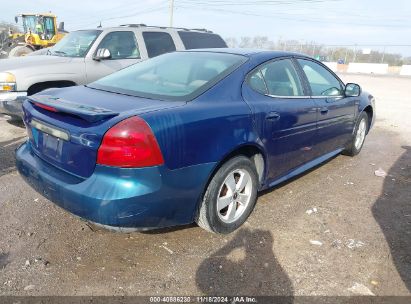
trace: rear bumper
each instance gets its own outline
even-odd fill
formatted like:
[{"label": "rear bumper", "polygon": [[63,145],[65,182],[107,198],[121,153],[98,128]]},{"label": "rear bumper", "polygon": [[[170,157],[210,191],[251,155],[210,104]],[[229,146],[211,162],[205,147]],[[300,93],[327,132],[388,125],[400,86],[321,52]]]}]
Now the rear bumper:
[{"label": "rear bumper", "polygon": [[24,143],[16,152],[16,165],[22,177],[38,192],[62,208],[82,218],[104,226],[141,229],[148,228],[158,228],[186,224],[193,222],[198,203],[203,191],[214,163],[205,164],[174,170],[169,170],[163,166],[134,169],[125,169],[101,166],[97,165],[92,176],[86,179],[76,177],[52,166],[41,159],[32,152],[29,143]]},{"label": "rear bumper", "polygon": [[0,92],[0,113],[22,118],[23,115],[22,106],[23,101],[25,100],[27,96],[27,92]]}]

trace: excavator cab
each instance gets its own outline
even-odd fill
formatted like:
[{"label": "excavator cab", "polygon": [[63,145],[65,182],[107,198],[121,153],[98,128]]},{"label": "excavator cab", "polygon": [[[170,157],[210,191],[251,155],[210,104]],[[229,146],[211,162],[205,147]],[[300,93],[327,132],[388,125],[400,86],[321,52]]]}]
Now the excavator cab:
[{"label": "excavator cab", "polygon": [[[18,24],[19,18],[22,20],[22,24],[25,36],[26,43],[29,43],[35,46],[39,46],[46,47],[53,45],[60,39],[59,35],[62,31],[64,34],[64,28],[57,28],[57,19],[55,15],[51,14],[22,14],[14,17]],[[59,26],[62,27],[63,23]]]}]

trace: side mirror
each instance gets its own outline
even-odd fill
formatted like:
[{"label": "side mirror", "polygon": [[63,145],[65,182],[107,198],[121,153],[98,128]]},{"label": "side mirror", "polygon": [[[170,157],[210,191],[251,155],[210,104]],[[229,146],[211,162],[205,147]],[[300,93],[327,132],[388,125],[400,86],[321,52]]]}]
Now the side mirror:
[{"label": "side mirror", "polygon": [[110,59],[111,58],[111,54],[109,50],[105,48],[101,48],[97,50],[95,55],[94,55],[93,59],[98,61],[106,59]]},{"label": "side mirror", "polygon": [[18,23],[18,16],[15,16],[14,21],[15,19],[15,23]]},{"label": "side mirror", "polygon": [[360,96],[361,92],[361,88],[358,84],[352,83],[347,83],[345,87],[345,96],[348,97],[356,97]]}]

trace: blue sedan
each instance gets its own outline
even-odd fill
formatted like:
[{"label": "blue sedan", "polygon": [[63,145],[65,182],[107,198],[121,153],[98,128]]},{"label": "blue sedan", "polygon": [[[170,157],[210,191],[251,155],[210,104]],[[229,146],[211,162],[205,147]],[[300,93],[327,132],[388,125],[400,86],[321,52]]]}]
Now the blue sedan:
[{"label": "blue sedan", "polygon": [[340,153],[352,156],[358,154],[375,119],[374,98],[354,83],[344,84],[336,75],[320,62],[302,55],[284,52],[222,49],[206,49],[165,54],[122,70],[86,86],[47,90],[28,98],[23,104],[24,120],[30,139],[16,151],[17,168],[26,181],[41,194],[59,206],[84,219],[109,229],[124,231],[149,229],[186,224],[194,222],[209,231],[223,234],[232,232],[244,223],[255,206],[258,191],[270,188],[307,170]]}]

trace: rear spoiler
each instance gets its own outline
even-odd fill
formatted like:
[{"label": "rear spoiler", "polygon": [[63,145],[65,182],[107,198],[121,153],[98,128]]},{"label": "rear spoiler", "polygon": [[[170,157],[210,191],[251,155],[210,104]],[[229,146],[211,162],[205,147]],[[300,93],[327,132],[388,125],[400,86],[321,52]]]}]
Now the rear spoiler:
[{"label": "rear spoiler", "polygon": [[107,109],[73,103],[69,101],[56,97],[48,95],[37,95],[35,96],[29,96],[28,101],[32,104],[36,106],[52,112],[64,113],[78,117],[89,122],[96,122],[106,118],[113,117],[120,114]]}]

